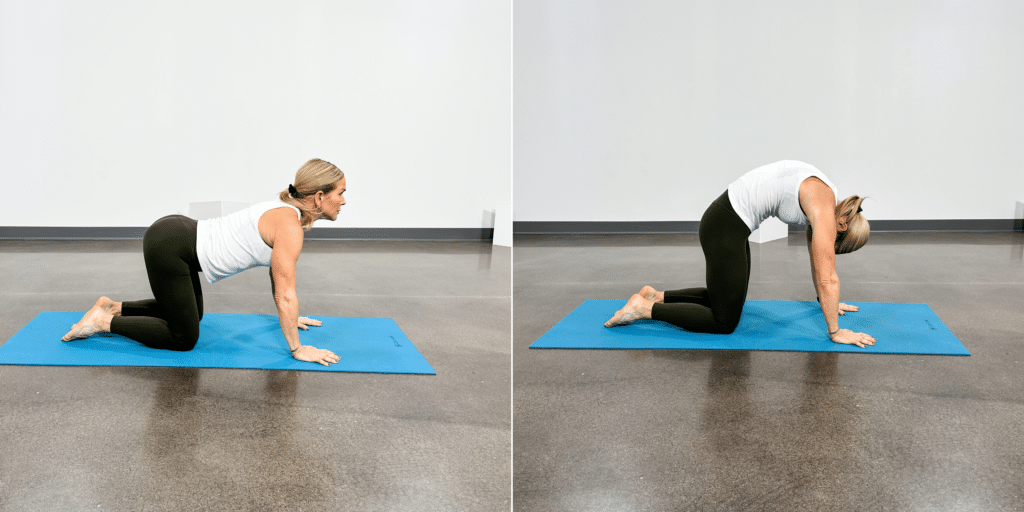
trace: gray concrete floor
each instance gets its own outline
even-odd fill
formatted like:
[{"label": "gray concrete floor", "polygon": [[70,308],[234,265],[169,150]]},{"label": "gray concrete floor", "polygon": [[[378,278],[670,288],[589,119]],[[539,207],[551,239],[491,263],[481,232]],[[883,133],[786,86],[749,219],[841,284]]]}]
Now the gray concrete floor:
[{"label": "gray concrete floor", "polygon": [[[0,510],[74,510],[173,511],[194,510],[285,511],[508,510],[510,505],[510,306],[511,249],[480,243],[307,241],[297,270],[301,315],[392,317],[436,370],[436,376],[243,370],[100,367],[89,368],[0,366]],[[0,241],[0,341],[5,341],[41,311],[85,311],[102,294],[118,300],[150,297],[139,241],[20,242]],[[204,287],[206,312],[276,314],[266,269],[255,269]]]},{"label": "gray concrete floor", "polygon": [[[837,258],[843,301],[927,303],[973,354],[969,357],[681,350],[528,350],[529,345],[585,299],[625,299],[648,283],[659,289],[702,285],[705,262],[695,235],[653,236],[519,236],[514,241],[514,509],[520,511],[817,510],[1024,510],[1024,308],[1024,237],[1020,234],[875,234],[864,249]],[[787,239],[753,246],[749,299],[815,300],[803,235],[792,235]]]}]

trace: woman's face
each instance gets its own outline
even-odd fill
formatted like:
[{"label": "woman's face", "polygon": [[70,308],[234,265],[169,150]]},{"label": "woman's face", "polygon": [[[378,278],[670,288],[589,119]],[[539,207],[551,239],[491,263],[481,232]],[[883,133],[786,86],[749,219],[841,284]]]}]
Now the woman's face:
[{"label": "woman's face", "polygon": [[320,207],[323,212],[325,218],[333,221],[337,220],[341,206],[347,204],[343,195],[346,191],[346,179],[342,178],[335,186],[334,190],[323,196]]}]

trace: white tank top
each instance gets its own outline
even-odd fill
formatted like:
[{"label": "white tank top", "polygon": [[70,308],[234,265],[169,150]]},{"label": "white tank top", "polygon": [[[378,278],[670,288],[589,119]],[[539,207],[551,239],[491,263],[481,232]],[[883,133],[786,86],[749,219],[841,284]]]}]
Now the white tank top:
[{"label": "white tank top", "polygon": [[745,174],[729,185],[728,190],[730,202],[736,212],[752,232],[768,217],[774,216],[787,224],[806,225],[808,220],[799,204],[799,188],[803,181],[812,176],[819,178],[831,188],[837,201],[838,197],[837,187],[819,170],[810,164],[792,160],[786,160],[759,167]]},{"label": "white tank top", "polygon": [[258,230],[258,222],[262,215],[273,208],[288,207],[294,209],[301,219],[299,209],[291,205],[276,200],[257,204],[223,217],[198,221],[196,247],[198,259],[207,281],[211,284],[227,277],[257,266],[270,266],[272,250],[261,237]]}]

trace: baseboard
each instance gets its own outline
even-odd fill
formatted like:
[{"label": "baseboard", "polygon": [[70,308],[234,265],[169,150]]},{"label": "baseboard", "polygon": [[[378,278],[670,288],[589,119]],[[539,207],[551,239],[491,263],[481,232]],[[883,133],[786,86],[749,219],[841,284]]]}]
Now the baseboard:
[{"label": "baseboard", "polygon": [[[606,222],[577,222],[515,221],[513,225],[514,234],[646,234],[669,233],[698,233],[699,221]],[[871,232],[1019,232],[1024,230],[1024,222],[1018,219],[961,219],[941,220],[870,220]],[[803,233],[805,230],[803,226],[789,226],[789,233]]]},{"label": "baseboard", "polygon": [[[314,228],[305,234],[307,240],[396,240],[419,241],[493,241],[493,228]],[[647,234],[670,233],[698,233],[699,221],[564,222],[556,221],[514,221],[513,234]],[[950,220],[871,220],[871,232],[1024,232],[1024,221],[1017,219],[954,219]],[[21,227],[0,226],[0,240],[108,240],[141,239],[147,228],[142,227]],[[789,233],[802,233],[805,229],[801,226],[789,226]]]},{"label": "baseboard", "polygon": [[633,222],[579,222],[513,221],[513,234],[647,234],[670,233],[697,233],[700,221]]},{"label": "baseboard", "polygon": [[485,241],[490,242],[493,238],[493,228],[313,228],[304,236],[308,240],[393,240],[418,241]]},{"label": "baseboard", "polygon": [[[313,228],[304,236],[308,240],[385,240],[408,241],[491,241],[493,237],[493,228]],[[109,240],[142,239],[147,228],[141,227],[0,227],[0,240]]]},{"label": "baseboard", "polygon": [[[1020,221],[1012,219],[951,219],[947,220],[869,220],[871,232],[1010,232],[1021,231]],[[790,226],[790,233],[805,233],[805,226]]]}]

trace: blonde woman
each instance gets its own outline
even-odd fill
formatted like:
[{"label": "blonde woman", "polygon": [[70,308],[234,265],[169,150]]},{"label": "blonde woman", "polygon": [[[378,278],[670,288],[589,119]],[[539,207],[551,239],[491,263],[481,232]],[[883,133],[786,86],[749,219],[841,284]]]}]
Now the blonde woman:
[{"label": "blonde woman", "polygon": [[835,256],[857,250],[868,241],[869,225],[861,213],[862,198],[853,195],[837,203],[837,189],[821,171],[806,163],[795,161],[781,161],[754,169],[732,183],[724,193],[709,206],[700,221],[699,238],[706,261],[706,288],[694,288],[671,291],[658,291],[647,285],[606,323],[606,327],[628,324],[639,319],[661,320],[694,332],[729,334],[738,326],[746,296],[750,274],[749,235],[768,217],[775,216],[787,224],[806,225],[812,277],[827,326],[827,334],[833,342],[863,347],[876,343],[870,335],[839,328],[838,316],[859,309],[839,302],[840,283],[835,268]]},{"label": "blonde woman", "polygon": [[340,360],[332,351],[300,344],[298,330],[321,325],[320,321],[298,316],[298,302],[295,289],[297,260],[301,252],[305,232],[319,219],[336,220],[345,201],[346,181],[343,171],[326,161],[314,159],[307,162],[297,171],[294,184],[279,194],[278,200],[260,203],[224,217],[198,221],[179,215],[164,216],[147,229],[143,239],[143,254],[154,299],[117,302],[103,296],[62,339],[68,341],[86,338],[100,332],[110,332],[130,338],[152,348],[185,351],[193,349],[199,337],[199,323],[203,315],[203,298],[198,274],[201,270],[209,284],[256,266],[270,266],[271,287],[284,337],[293,357],[298,360],[330,365]]}]

